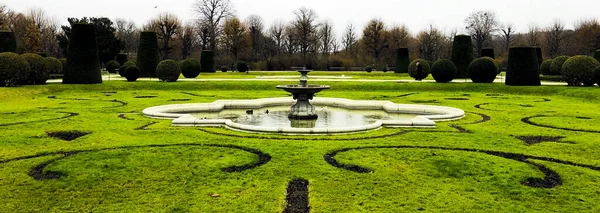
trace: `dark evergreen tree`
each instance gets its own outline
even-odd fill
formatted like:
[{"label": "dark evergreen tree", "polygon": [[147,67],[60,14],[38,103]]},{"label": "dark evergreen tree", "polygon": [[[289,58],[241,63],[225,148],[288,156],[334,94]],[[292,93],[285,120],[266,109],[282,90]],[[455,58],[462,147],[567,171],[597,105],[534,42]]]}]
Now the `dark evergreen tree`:
[{"label": "dark evergreen tree", "polygon": [[489,57],[493,59],[495,59],[495,52],[493,48],[483,48],[481,51],[481,57]]},{"label": "dark evergreen tree", "polygon": [[472,43],[471,36],[467,35],[457,35],[454,39],[452,51],[451,61],[454,63],[457,68],[457,77],[462,78],[468,77],[468,73],[467,69],[469,65],[474,59],[473,45]]},{"label": "dark evergreen tree", "polygon": [[407,48],[397,48],[395,53],[396,59],[395,69],[394,72],[397,73],[408,73],[408,67],[410,63],[409,56],[409,49]]},{"label": "dark evergreen tree", "polygon": [[141,76],[146,77],[155,77],[157,76],[156,72],[156,68],[160,61],[160,58],[158,45],[157,36],[155,32],[142,32],[140,35],[140,40],[137,55],[137,66],[142,72]]},{"label": "dark evergreen tree", "polygon": [[440,60],[439,60],[433,64],[431,73],[436,82],[443,83],[445,83],[449,82],[453,80],[457,73],[457,68],[452,61],[446,59],[442,59]]},{"label": "dark evergreen tree", "polygon": [[13,32],[7,31],[0,31],[0,53],[5,52],[16,52],[17,46],[16,39]]},{"label": "dark evergreen tree", "polygon": [[78,23],[84,23],[93,24],[95,32],[99,51],[99,55],[101,62],[105,64],[112,60],[114,60],[116,55],[119,53],[123,46],[121,41],[116,38],[115,34],[116,30],[113,25],[113,23],[110,19],[103,17],[93,17],[91,18],[85,17],[80,19],[76,18],[69,18],[67,19],[70,25],[65,25],[61,26],[64,33],[57,36],[57,40],[59,41],[59,47],[63,50],[63,54],[67,56],[67,47],[71,38],[72,26]]},{"label": "dark evergreen tree", "polygon": [[493,59],[489,57],[482,57],[472,61],[468,67],[468,74],[471,80],[475,83],[493,83],[496,78],[498,68]]},{"label": "dark evergreen tree", "polygon": [[[209,50],[203,50],[201,54],[201,61],[200,59],[201,65],[201,72],[204,73],[212,73],[216,72],[216,67],[215,63],[214,52]],[[243,72],[239,70],[239,69],[237,70],[241,72]]]},{"label": "dark evergreen tree", "polygon": [[537,86],[541,85],[540,81],[539,72],[538,53],[535,47],[512,47],[509,51],[509,55],[507,68],[506,81],[506,85],[517,86]]},{"label": "dark evergreen tree", "polygon": [[89,84],[102,83],[101,69],[101,64],[99,56],[98,46],[95,37],[95,30],[94,25],[82,23],[80,24],[73,24],[70,41],[68,46],[67,63],[65,73],[63,79],[63,84]]},{"label": "dark evergreen tree", "polygon": [[128,63],[128,55],[124,53],[119,53],[116,57],[116,59],[115,59],[120,65],[124,65],[127,61]]}]

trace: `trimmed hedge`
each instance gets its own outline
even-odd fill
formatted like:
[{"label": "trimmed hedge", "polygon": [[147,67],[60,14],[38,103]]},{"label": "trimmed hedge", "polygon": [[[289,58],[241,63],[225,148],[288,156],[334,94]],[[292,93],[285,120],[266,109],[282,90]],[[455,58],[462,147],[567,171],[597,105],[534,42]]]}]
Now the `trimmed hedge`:
[{"label": "trimmed hedge", "polygon": [[365,71],[368,73],[371,73],[373,70],[372,66],[368,65],[365,67]]},{"label": "trimmed hedge", "polygon": [[168,59],[169,60],[164,60],[158,64],[157,69],[156,67],[157,72],[157,76],[161,81],[166,82],[173,82],[177,81],[181,73],[178,63],[174,60]]},{"label": "trimmed hedge", "polygon": [[452,61],[446,59],[443,59],[436,61],[433,65],[431,69],[431,73],[436,82],[441,83],[445,83],[449,82],[453,80],[457,73],[457,68]]},{"label": "trimmed hedge", "polygon": [[[409,75],[416,80],[421,80],[427,78],[431,72],[431,67],[427,61],[428,60],[420,59],[416,59],[410,63],[409,68],[408,66]],[[418,62],[421,66],[422,70],[417,70],[417,64]]]},{"label": "trimmed hedge", "polygon": [[70,41],[67,49],[67,64],[63,79],[63,84],[91,84],[102,83],[101,64],[99,57],[99,52],[96,38],[94,25],[81,23],[79,24],[73,24],[72,27]]},{"label": "trimmed hedge", "polygon": [[124,65],[127,61],[128,63],[128,55],[124,53],[119,53],[116,57],[115,59],[117,63],[118,62],[120,65]]},{"label": "trimmed hedge", "polygon": [[63,66],[61,61],[60,60],[53,57],[48,57],[44,59],[45,61],[46,67],[48,74],[62,74],[63,70]]},{"label": "trimmed hedge", "polygon": [[20,56],[25,59],[29,64],[30,68],[29,76],[28,77],[24,83],[33,85],[36,84],[45,84],[46,82],[49,78],[49,73],[47,67],[47,65],[45,59],[41,56],[37,54],[31,53],[27,53]]},{"label": "trimmed hedge", "polygon": [[394,72],[397,73],[408,73],[408,67],[410,63],[409,56],[409,49],[407,48],[397,48],[395,54],[396,60]]},{"label": "trimmed hedge", "polygon": [[224,65],[220,67],[220,70],[223,72],[227,72],[228,71],[228,67]]},{"label": "trimmed hedge", "polygon": [[552,63],[550,67],[550,71],[549,75],[562,75],[562,68],[563,64],[571,57],[565,56],[560,56],[556,58],[554,58]]},{"label": "trimmed hedge", "polygon": [[141,74],[141,70],[135,65],[130,65],[132,66],[127,66],[125,69],[125,76],[128,82],[133,82],[137,80],[140,76]]},{"label": "trimmed hedge", "polygon": [[146,31],[140,33],[140,40],[138,48],[137,57],[137,65],[140,69],[142,73],[141,76],[148,77],[157,77],[157,66],[160,62],[160,58],[157,37],[156,32],[150,32]]},{"label": "trimmed hedge", "polygon": [[512,47],[509,51],[509,55],[507,68],[506,81],[506,85],[519,86],[537,86],[541,85],[539,74],[539,69],[538,56],[537,51],[535,47]]},{"label": "trimmed hedge", "polygon": [[114,60],[110,61],[106,64],[106,70],[110,73],[117,73],[117,69],[121,66],[121,64]]},{"label": "trimmed hedge", "polygon": [[242,61],[238,61],[238,62],[236,66],[237,71],[240,72],[244,72],[248,71],[248,66],[246,62]]},{"label": "trimmed hedge", "polygon": [[0,87],[7,86],[16,86],[21,80],[26,80],[29,75],[30,69],[28,62],[24,58],[19,55],[15,53],[9,52],[0,53]]},{"label": "trimmed hedge", "polygon": [[562,70],[563,79],[567,82],[569,86],[579,86],[582,84],[585,86],[592,86],[596,82],[595,75],[595,70],[600,66],[600,62],[589,56],[580,55],[572,57],[566,61],[563,65]]},{"label": "trimmed hedge", "polygon": [[552,64],[553,60],[551,59],[547,59],[541,64],[540,68],[539,73],[543,75],[551,75],[550,68]]},{"label": "trimmed hedge", "polygon": [[16,38],[13,32],[7,31],[0,31],[0,53],[5,52],[17,52],[17,47]]},{"label": "trimmed hedge", "polygon": [[495,59],[495,52],[493,48],[483,48],[481,51],[480,56],[483,57],[489,57]]},{"label": "trimmed hedge", "polygon": [[194,78],[198,77],[201,71],[201,66],[200,62],[196,59],[190,58],[180,62],[180,66],[181,72],[185,78]]},{"label": "trimmed hedge", "polygon": [[457,35],[454,39],[452,51],[451,61],[454,63],[457,68],[457,77],[462,78],[468,77],[468,68],[471,62],[475,59],[473,51],[473,47],[472,43],[471,36],[465,35]]},{"label": "trimmed hedge", "polygon": [[[200,61],[201,65],[201,72],[204,73],[215,73],[216,71],[215,63],[214,52],[209,50],[205,50],[201,52],[201,57]],[[243,71],[238,70],[240,69],[237,70],[241,72]],[[246,70],[243,72],[247,71],[247,67]]]},{"label": "trimmed hedge", "polygon": [[542,48],[540,47],[535,47],[536,51],[537,58],[538,62],[538,66],[542,66],[540,65],[542,64],[544,60],[543,59],[543,55]]},{"label": "trimmed hedge", "polygon": [[482,57],[472,61],[467,68],[470,79],[475,83],[493,83],[496,78],[497,74],[497,66],[493,59],[488,57]]}]

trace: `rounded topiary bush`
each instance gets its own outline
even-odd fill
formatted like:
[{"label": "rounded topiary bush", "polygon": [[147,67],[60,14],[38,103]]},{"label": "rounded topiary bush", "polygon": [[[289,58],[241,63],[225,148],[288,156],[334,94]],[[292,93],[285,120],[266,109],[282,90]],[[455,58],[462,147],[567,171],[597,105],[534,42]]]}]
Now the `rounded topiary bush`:
[{"label": "rounded topiary bush", "polygon": [[397,73],[408,73],[408,67],[410,63],[409,56],[409,49],[407,48],[397,48],[396,51],[395,55],[396,57],[396,62],[394,72]]},{"label": "rounded topiary bush", "polygon": [[128,55],[124,53],[119,53],[116,57],[116,63],[117,61],[120,65],[124,65],[127,61],[128,63]]},{"label": "rounded topiary bush", "polygon": [[[123,65],[119,68],[119,72],[118,72],[121,77],[126,77],[126,69],[131,66],[135,66],[137,67],[136,63],[132,61],[128,61],[123,64],[125,65]],[[140,75],[141,77],[141,72]],[[138,68],[139,70],[139,67]]]},{"label": "rounded topiary bush", "polygon": [[121,66],[121,64],[114,60],[110,61],[106,64],[106,70],[110,73],[117,73],[117,69]]},{"label": "rounded topiary bush", "polygon": [[247,72],[249,68],[248,67],[247,63],[243,61],[238,61],[237,65],[236,66],[237,71],[240,72]]},{"label": "rounded topiary bush", "polygon": [[224,65],[220,67],[220,70],[223,72],[227,72],[228,71],[228,67]]},{"label": "rounded topiary bush", "polygon": [[[431,72],[431,67],[427,61],[428,60],[421,59],[417,59],[412,61],[409,65],[408,70],[409,75],[416,80],[421,80],[427,78]],[[421,66],[421,69],[418,69],[417,63]]]},{"label": "rounded topiary bush", "polygon": [[457,68],[452,61],[446,59],[443,59],[436,61],[433,65],[431,69],[431,73],[436,82],[442,83],[446,83],[452,81],[456,75],[457,73]]},{"label": "rounded topiary bush", "polygon": [[29,63],[22,57],[15,53],[9,52],[0,53],[0,86],[16,86],[19,82],[27,79],[29,75],[30,69]]},{"label": "rounded topiary bush", "polygon": [[483,48],[481,51],[480,56],[482,57],[486,57],[495,58],[495,52],[493,48]]},{"label": "rounded topiary bush", "polygon": [[551,67],[553,60],[554,59],[547,59],[542,63],[540,67],[540,71],[539,72],[544,75],[551,75],[550,67]]},{"label": "rounded topiary bush", "polygon": [[369,73],[372,72],[373,69],[372,66],[369,65],[365,67],[365,71]]},{"label": "rounded topiary bush", "polygon": [[582,84],[586,86],[592,86],[596,81],[594,72],[600,65],[600,63],[592,57],[580,55],[569,58],[563,65],[562,69],[562,73],[563,79],[567,82],[569,86],[578,86]]},{"label": "rounded topiary bush", "polygon": [[387,66],[382,68],[382,72],[387,73],[389,71]]},{"label": "rounded topiary bush", "polygon": [[146,31],[140,33],[140,40],[137,55],[137,65],[139,69],[143,72],[141,76],[150,77],[156,77],[157,73],[156,70],[158,65],[160,61],[160,57],[156,32],[150,32]]},{"label": "rounded topiary bush", "polygon": [[199,61],[195,59],[191,58],[180,62],[180,66],[181,72],[185,78],[197,78],[201,71],[201,65]]},{"label": "rounded topiary bush", "polygon": [[16,39],[13,32],[7,31],[0,31],[0,53],[5,52],[17,52],[17,46]]},{"label": "rounded topiary bush", "polygon": [[550,67],[550,71],[549,75],[562,75],[562,68],[563,64],[571,57],[565,56],[560,56],[556,58],[554,58],[552,63]]},{"label": "rounded topiary bush", "polygon": [[507,67],[506,80],[505,84],[515,86],[537,86],[541,85],[539,71],[538,55],[537,51],[535,47],[512,47],[509,51],[509,57]]},{"label": "rounded topiary bush", "polygon": [[41,56],[37,54],[29,53],[25,53],[27,54],[20,55],[28,62],[30,67],[30,71],[29,75],[27,79],[24,83],[31,84],[45,84],[46,82],[49,78],[49,73],[47,68],[45,59]]},{"label": "rounded topiary bush", "polygon": [[[161,81],[166,82],[173,82],[177,81],[181,73],[178,63],[176,61],[168,59],[163,61],[159,63],[156,69],[157,69],[157,76]],[[127,70],[126,73],[127,75]]]},{"label": "rounded topiary bush", "polygon": [[133,82],[137,80],[140,76],[141,75],[141,71],[136,65],[126,66],[128,67],[124,68],[125,70],[125,78],[126,78],[128,82]]},{"label": "rounded topiary bush", "polygon": [[497,67],[493,59],[487,57],[484,57],[473,60],[467,68],[469,76],[474,83],[493,83],[497,75]]},{"label": "rounded topiary bush", "polygon": [[63,66],[61,61],[60,60],[53,57],[48,57],[44,59],[46,64],[46,66],[48,73],[49,74],[53,75],[62,74],[63,70]]},{"label": "rounded topiary bush", "polygon": [[468,77],[468,68],[471,62],[475,59],[473,51],[473,47],[472,43],[471,36],[467,35],[457,35],[454,39],[452,51],[451,61],[454,63],[457,68],[457,77],[462,78]]},{"label": "rounded topiary bush", "polygon": [[213,51],[205,50],[203,52],[202,50],[200,62],[201,64],[201,72],[204,73],[212,73],[216,72],[215,62],[214,53]]},{"label": "rounded topiary bush", "polygon": [[67,64],[63,79],[63,84],[89,84],[102,83],[101,64],[99,57],[99,52],[96,38],[94,25],[80,23],[82,24],[72,24],[71,35],[69,42],[67,54]]}]

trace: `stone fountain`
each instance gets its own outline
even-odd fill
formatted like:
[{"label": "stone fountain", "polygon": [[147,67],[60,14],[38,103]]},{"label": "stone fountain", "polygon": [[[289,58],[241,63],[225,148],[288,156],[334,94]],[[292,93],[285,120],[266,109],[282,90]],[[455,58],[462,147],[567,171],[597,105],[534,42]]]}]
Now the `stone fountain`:
[{"label": "stone fountain", "polygon": [[285,90],[293,95],[294,100],[297,100],[296,104],[293,105],[288,116],[289,119],[302,120],[314,120],[318,118],[318,116],[313,105],[311,105],[309,101],[313,99],[314,94],[321,92],[323,90],[330,89],[330,86],[324,85],[311,85],[307,84],[308,78],[307,74],[311,71],[309,70],[298,70],[301,74],[300,81],[299,85],[280,85],[276,87],[276,88]]}]

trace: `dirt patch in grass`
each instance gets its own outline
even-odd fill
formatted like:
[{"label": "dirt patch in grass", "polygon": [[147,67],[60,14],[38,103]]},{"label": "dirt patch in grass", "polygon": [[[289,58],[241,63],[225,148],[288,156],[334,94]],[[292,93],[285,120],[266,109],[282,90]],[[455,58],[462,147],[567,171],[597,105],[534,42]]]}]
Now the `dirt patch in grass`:
[{"label": "dirt patch in grass", "polygon": [[117,117],[125,120],[136,120],[134,119],[133,119],[125,116],[127,115],[125,113],[121,113],[120,115],[119,113]]},{"label": "dirt patch in grass", "polygon": [[182,102],[189,101],[192,99],[172,99],[168,101],[172,102]]},{"label": "dirt patch in grass", "polygon": [[411,100],[411,102],[419,104],[423,104],[436,103],[436,104],[440,103],[442,103],[437,100]]},{"label": "dirt patch in grass", "polygon": [[405,97],[418,94],[420,93],[408,93],[406,94],[402,94],[395,97]]},{"label": "dirt patch in grass", "polygon": [[150,129],[146,129],[150,126],[158,123],[160,122],[153,121],[153,122],[148,123],[144,125],[134,129],[135,130],[148,130]]},{"label": "dirt patch in grass", "polygon": [[498,97],[503,96],[505,95],[499,94],[486,94],[487,97]]},{"label": "dirt patch in grass", "polygon": [[157,96],[136,96],[133,98],[140,99],[144,99],[157,98]]},{"label": "dirt patch in grass", "polygon": [[48,132],[46,133],[49,137],[54,138],[55,138],[66,141],[72,141],[92,133],[88,132],[74,131],[59,131],[57,132]]},{"label": "dirt patch in grass", "polygon": [[560,141],[566,137],[563,136],[516,136],[517,139],[521,140],[527,144],[530,145],[532,145],[545,142],[549,142],[566,143],[572,143],[570,142],[562,142]]},{"label": "dirt patch in grass", "polygon": [[286,201],[286,206],[283,213],[306,213],[310,212],[309,200],[308,193],[308,189],[309,181],[302,179],[296,179],[288,183]]},{"label": "dirt patch in grass", "polygon": [[466,101],[471,99],[465,98],[445,98],[445,100],[451,100],[462,101]]}]

